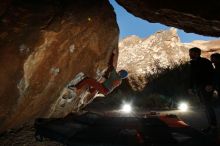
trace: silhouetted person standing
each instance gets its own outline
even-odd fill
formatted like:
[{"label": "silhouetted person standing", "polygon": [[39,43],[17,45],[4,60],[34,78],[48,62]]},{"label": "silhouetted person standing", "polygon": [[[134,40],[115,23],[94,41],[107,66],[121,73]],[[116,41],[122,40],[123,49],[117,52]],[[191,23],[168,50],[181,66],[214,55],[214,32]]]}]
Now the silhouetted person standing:
[{"label": "silhouetted person standing", "polygon": [[211,62],[213,63],[215,68],[214,69],[214,74],[213,78],[214,88],[217,90],[219,99],[220,97],[220,55],[219,53],[215,53],[213,54],[212,54],[210,58],[211,58]]},{"label": "silhouetted person standing", "polygon": [[213,73],[214,69],[211,62],[208,59],[200,57],[201,53],[201,49],[194,47],[189,50],[190,62],[190,86],[189,93],[191,94],[196,93],[200,99],[201,103],[204,104],[207,117],[208,118],[209,126],[207,129],[207,133],[208,132],[216,131],[217,126],[217,122],[215,112],[211,104],[211,102],[213,94]]}]

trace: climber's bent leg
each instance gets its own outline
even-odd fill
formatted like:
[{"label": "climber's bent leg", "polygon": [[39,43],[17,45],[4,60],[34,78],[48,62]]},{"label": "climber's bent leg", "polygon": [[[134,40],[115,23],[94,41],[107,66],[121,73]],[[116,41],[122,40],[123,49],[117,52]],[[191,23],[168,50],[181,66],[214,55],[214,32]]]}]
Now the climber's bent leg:
[{"label": "climber's bent leg", "polygon": [[106,88],[100,83],[93,79],[87,77],[85,78],[75,86],[77,89],[80,89],[84,87],[85,86],[87,86],[92,87],[100,93],[105,94],[103,95],[107,95],[109,92],[110,91]]}]

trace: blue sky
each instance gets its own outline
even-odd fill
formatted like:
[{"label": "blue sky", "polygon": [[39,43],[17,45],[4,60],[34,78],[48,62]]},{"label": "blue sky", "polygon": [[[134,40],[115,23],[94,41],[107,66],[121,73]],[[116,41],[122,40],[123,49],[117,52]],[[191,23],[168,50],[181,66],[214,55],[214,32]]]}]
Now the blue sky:
[{"label": "blue sky", "polygon": [[[169,29],[170,27],[157,23],[150,23],[147,21],[140,18],[134,16],[129,13],[122,7],[115,2],[115,0],[109,0],[110,2],[113,6],[116,13],[117,18],[117,22],[119,26],[120,30],[120,39],[122,39],[130,35],[136,35],[142,38],[145,38],[160,30],[162,30]],[[220,39],[220,38],[203,36],[192,33],[186,33],[182,30],[178,29],[178,35],[179,35],[182,42],[190,42],[194,40],[207,40]]]}]

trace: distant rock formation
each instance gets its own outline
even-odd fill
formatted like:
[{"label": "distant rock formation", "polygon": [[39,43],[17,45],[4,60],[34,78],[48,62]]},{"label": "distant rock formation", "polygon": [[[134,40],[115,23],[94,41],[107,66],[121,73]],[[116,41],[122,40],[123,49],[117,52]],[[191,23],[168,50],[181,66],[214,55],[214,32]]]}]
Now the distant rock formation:
[{"label": "distant rock formation", "polygon": [[210,55],[215,52],[220,52],[220,40],[213,40],[209,41],[199,40],[195,40],[195,41],[190,42],[192,43],[185,43],[185,45],[189,48],[193,47],[197,47],[201,49],[202,51],[202,55],[203,57],[210,58]]},{"label": "distant rock formation", "polygon": [[160,68],[165,68],[170,66],[174,64],[178,64],[187,60],[188,58],[188,50],[183,43],[180,42],[180,39],[176,32],[177,30],[173,28],[169,29],[171,30],[159,31],[152,35],[147,38],[142,39],[137,37],[138,36],[130,36],[120,41],[119,46],[119,51],[118,68],[124,68],[128,70],[128,71],[132,73],[141,75],[152,74],[158,70]]},{"label": "distant rock formation", "polygon": [[[138,88],[141,89],[148,83],[146,77],[156,73],[160,72],[161,69],[167,68],[171,68],[182,63],[184,63],[189,60],[188,52],[189,48],[198,47],[202,49],[202,56],[209,57],[211,53],[220,51],[220,40],[204,41],[194,41],[191,43],[181,43],[180,39],[177,33],[177,29],[173,28],[168,29],[170,30],[159,31],[152,35],[146,38],[141,39],[137,36],[133,35],[126,38],[120,41],[119,46],[119,50],[118,69],[126,69],[129,71],[131,80],[130,79],[131,84],[137,84]],[[134,83],[137,81],[139,83]]]},{"label": "distant rock formation", "polygon": [[[62,100],[62,96],[67,92],[65,87],[80,71],[93,78],[99,78],[108,67],[108,62],[113,51],[118,52],[118,37],[119,31],[114,11],[108,1],[102,1],[92,0],[88,1],[76,0],[55,1],[47,0],[4,0],[0,2],[0,59],[0,81],[1,85],[0,92],[0,133],[9,128],[16,126],[40,116],[54,116],[59,117],[64,116],[72,111],[76,111],[93,99],[93,96],[85,94],[85,90],[74,99]],[[117,53],[114,61],[117,62]]]}]

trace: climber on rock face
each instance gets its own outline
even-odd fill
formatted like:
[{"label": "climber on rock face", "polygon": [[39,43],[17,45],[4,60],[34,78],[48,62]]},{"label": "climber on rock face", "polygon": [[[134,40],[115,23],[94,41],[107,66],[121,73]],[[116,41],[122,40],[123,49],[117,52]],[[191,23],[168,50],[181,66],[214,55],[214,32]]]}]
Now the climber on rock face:
[{"label": "climber on rock face", "polygon": [[109,72],[109,77],[102,83],[100,83],[94,79],[87,77],[86,77],[76,85],[72,85],[68,86],[70,89],[77,88],[75,89],[80,89],[86,86],[90,87],[90,92],[97,91],[102,94],[106,95],[110,93],[117,87],[122,83],[122,79],[126,78],[128,74],[127,71],[123,70],[121,70],[118,72],[117,73],[114,67],[110,73]]},{"label": "climber on rock face", "polygon": [[106,75],[104,76],[105,80],[103,83],[101,83],[92,78],[86,77],[76,84],[70,85],[72,84],[68,85],[69,90],[70,89],[80,89],[86,86],[89,87],[90,90],[88,90],[92,93],[96,91],[97,91],[102,94],[106,95],[110,93],[117,87],[122,83],[122,79],[123,79],[127,78],[128,74],[129,73],[125,70],[121,70],[117,72],[113,64],[114,53],[113,52],[109,62],[109,66],[107,72],[106,70]]}]

